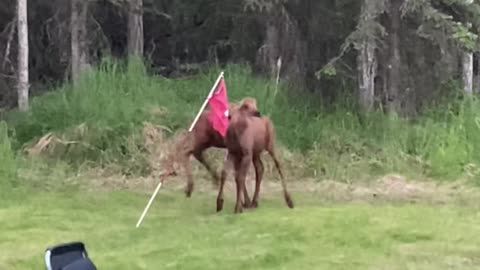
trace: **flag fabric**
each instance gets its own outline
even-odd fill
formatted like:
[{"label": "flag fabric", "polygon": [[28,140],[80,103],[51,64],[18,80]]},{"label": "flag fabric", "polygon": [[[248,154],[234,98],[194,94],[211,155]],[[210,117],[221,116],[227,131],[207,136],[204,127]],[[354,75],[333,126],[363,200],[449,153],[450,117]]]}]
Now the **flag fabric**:
[{"label": "flag fabric", "polygon": [[227,88],[225,83],[224,78],[221,78],[216,90],[211,97],[208,102],[211,110],[208,118],[212,125],[214,129],[222,135],[222,137],[225,137],[227,132],[228,126],[228,110],[229,106],[227,92]]}]

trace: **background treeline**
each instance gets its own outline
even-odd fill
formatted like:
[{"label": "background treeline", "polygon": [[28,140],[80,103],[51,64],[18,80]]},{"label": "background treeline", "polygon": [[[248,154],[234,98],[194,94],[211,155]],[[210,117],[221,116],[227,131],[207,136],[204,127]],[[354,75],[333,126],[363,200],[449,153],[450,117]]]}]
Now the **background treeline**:
[{"label": "background treeline", "polygon": [[[77,1],[37,0],[28,2],[29,75],[32,94],[36,94],[51,85],[72,77],[72,72],[80,72],[81,66],[95,64],[106,55],[123,58],[130,52],[143,55],[153,70],[162,75],[171,76],[194,71],[203,66],[233,62],[247,62],[255,66],[255,71],[275,74],[278,57],[282,60],[281,76],[295,83],[299,91],[313,91],[329,103],[350,93],[366,109],[377,107],[408,114],[418,113],[425,105],[449,93],[451,89],[440,87],[452,80],[457,80],[467,93],[478,88],[480,81],[477,68],[478,30],[480,22],[480,9],[477,1],[457,0],[340,0],[319,1],[311,0],[200,0],[196,1],[178,0],[117,0]],[[4,106],[16,104],[15,79],[17,73],[16,0],[4,0],[0,2],[1,101]]]}]

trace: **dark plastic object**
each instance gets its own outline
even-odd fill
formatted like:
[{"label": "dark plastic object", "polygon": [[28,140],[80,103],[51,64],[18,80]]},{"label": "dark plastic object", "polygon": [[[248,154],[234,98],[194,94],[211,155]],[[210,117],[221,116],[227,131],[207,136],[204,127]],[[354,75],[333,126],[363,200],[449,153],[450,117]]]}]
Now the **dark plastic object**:
[{"label": "dark plastic object", "polygon": [[45,253],[45,261],[47,270],[98,270],[93,263],[89,258],[85,246],[82,242],[72,242],[58,245],[47,249]]}]

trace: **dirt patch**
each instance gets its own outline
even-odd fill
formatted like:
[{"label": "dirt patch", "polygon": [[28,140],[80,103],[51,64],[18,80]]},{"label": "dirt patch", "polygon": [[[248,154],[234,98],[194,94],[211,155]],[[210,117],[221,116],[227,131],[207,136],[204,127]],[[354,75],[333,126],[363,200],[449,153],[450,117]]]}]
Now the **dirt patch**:
[{"label": "dirt patch", "polygon": [[443,184],[433,181],[425,181],[413,179],[409,179],[400,175],[388,175],[370,183],[360,183],[348,184],[331,181],[324,181],[318,183],[310,190],[319,196],[322,200],[342,202],[355,201],[380,202],[430,203],[435,204],[445,204],[450,203],[471,204],[476,202],[480,197],[480,191],[476,188],[463,181],[458,181],[453,183]]},{"label": "dirt patch", "polygon": [[[310,179],[292,182],[287,180],[288,187],[294,197],[298,194],[303,194],[320,201],[341,203],[356,202],[381,203],[423,203],[441,205],[453,203],[463,205],[476,205],[480,197],[480,191],[461,181],[444,185],[433,181],[410,180],[400,175],[388,175],[370,183],[342,183],[335,181],[317,181]],[[129,190],[150,195],[155,190],[160,178],[152,176],[141,178],[129,178],[114,175],[108,176],[102,176],[91,174],[87,179],[88,183],[84,182],[87,189],[92,190]],[[213,198],[217,195],[217,188],[203,168],[199,167],[194,171],[195,181],[194,194],[207,194]],[[267,176],[261,184],[261,198],[280,198],[282,189],[279,180]],[[184,175],[168,177],[161,190],[182,194],[186,184],[186,179]],[[227,196],[235,196],[235,183],[231,174],[226,182],[225,189]],[[247,180],[247,186],[249,194],[253,195],[254,187],[254,173],[249,173]]]}]

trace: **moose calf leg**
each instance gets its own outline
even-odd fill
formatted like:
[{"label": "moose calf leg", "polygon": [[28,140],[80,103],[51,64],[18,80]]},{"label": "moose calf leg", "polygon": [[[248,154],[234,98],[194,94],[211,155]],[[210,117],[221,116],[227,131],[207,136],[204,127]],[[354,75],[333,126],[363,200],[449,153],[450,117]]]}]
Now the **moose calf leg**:
[{"label": "moose calf leg", "polygon": [[246,178],[243,182],[243,196],[244,194],[243,207],[246,208],[250,208],[252,206],[250,198],[248,194],[248,191],[246,185]]},{"label": "moose calf leg", "polygon": [[192,192],[193,194],[194,185],[192,173],[191,169],[191,165],[187,157],[184,161],[184,166],[186,171],[187,177],[187,185],[185,191],[187,198],[191,197]]},{"label": "moose calf leg", "polygon": [[216,172],[205,159],[203,154],[203,150],[199,151],[197,151],[193,153],[194,157],[205,167],[210,174],[214,180],[214,184],[217,188],[218,186],[220,181],[219,177]]},{"label": "moose calf leg", "polygon": [[255,171],[256,176],[254,198],[253,196],[252,205],[253,208],[257,208],[258,206],[259,194],[264,171],[264,166],[262,161],[259,157],[255,157],[253,160]]},{"label": "moose calf leg", "polygon": [[236,203],[234,213],[242,213],[243,211],[243,206],[241,200],[244,192],[245,186],[245,182],[246,174],[248,170],[248,167],[251,161],[251,157],[249,156],[243,156],[240,160],[240,162],[236,161],[235,168],[235,178],[237,193]]},{"label": "moose calf leg", "polygon": [[220,183],[219,192],[217,198],[217,212],[220,212],[223,208],[224,202],[223,193],[224,185],[226,178],[226,172],[224,168],[221,173]]}]

